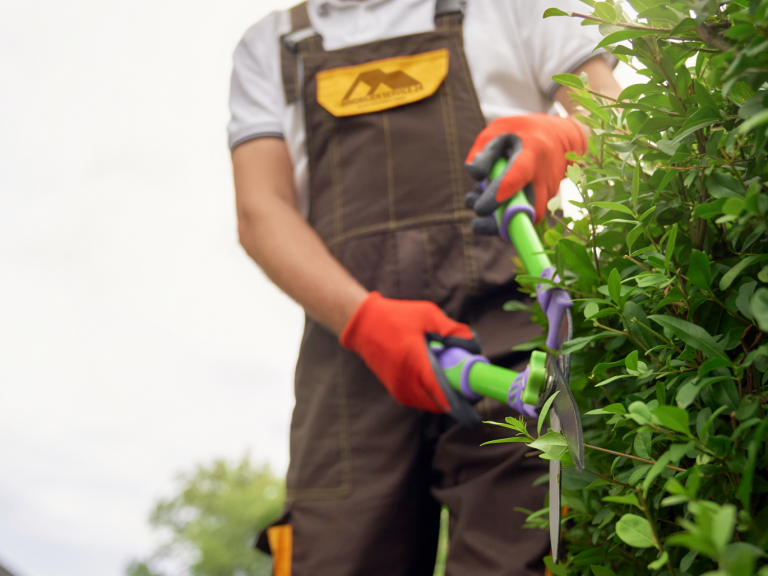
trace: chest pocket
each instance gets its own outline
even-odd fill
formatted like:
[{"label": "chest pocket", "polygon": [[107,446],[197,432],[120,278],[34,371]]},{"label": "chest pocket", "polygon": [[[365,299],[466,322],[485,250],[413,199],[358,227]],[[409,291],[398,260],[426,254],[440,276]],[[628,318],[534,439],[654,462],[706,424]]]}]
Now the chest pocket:
[{"label": "chest pocket", "polygon": [[449,67],[449,52],[445,48],[417,54],[384,59],[351,66],[341,67],[317,72],[317,102],[331,114],[336,117],[343,117],[382,111],[425,99],[435,93],[446,78]]}]

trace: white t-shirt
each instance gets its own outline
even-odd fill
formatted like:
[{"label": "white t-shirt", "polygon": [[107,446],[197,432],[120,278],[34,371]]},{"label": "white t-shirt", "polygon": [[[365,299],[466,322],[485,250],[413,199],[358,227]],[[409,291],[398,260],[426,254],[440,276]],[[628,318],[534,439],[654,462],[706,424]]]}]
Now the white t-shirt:
[{"label": "white t-shirt", "polygon": [[[471,75],[485,119],[489,122],[498,117],[550,111],[558,85],[550,79],[556,74],[571,72],[599,52],[592,51],[602,38],[596,26],[581,26],[579,20],[566,17],[541,18],[546,8],[556,7],[568,12],[581,10],[578,0],[468,0],[464,22],[464,44]],[[308,176],[305,128],[301,101],[286,106],[282,85],[280,58],[280,36],[290,31],[290,15],[288,11],[278,11],[270,14],[247,31],[235,50],[230,99],[231,117],[228,127],[230,149],[250,139],[265,136],[284,137],[293,162],[295,182],[300,210],[307,214]],[[384,39],[434,30],[435,0],[308,0],[308,10],[312,28],[322,36],[325,50],[334,50]]]}]

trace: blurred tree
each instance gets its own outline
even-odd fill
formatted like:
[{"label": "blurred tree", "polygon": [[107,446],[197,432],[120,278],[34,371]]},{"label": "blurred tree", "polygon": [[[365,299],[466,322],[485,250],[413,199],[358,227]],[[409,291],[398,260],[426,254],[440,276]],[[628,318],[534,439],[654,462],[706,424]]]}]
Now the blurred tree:
[{"label": "blurred tree", "polygon": [[191,576],[270,576],[272,559],[252,547],[258,531],[279,515],[284,498],[283,482],[274,477],[267,466],[255,468],[247,457],[235,465],[219,460],[208,466],[198,466],[195,472],[179,476],[180,492],[176,497],[158,502],[150,517],[150,525],[169,534],[169,539],[146,561],[133,563],[127,568],[126,576],[163,576],[159,567],[165,565],[182,566]]}]

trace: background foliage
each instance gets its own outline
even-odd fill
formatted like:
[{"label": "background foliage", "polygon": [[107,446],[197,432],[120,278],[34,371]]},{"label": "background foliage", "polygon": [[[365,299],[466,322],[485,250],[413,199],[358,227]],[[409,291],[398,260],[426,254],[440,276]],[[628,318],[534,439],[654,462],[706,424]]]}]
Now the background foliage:
[{"label": "background foliage", "polygon": [[[768,473],[766,399],[768,348],[763,332],[768,330],[768,197],[766,193],[766,129],[768,125],[768,0],[689,1],[630,0],[637,17],[629,16],[625,3],[585,1],[584,15],[549,9],[544,16],[577,17],[586,25],[599,25],[604,37],[600,45],[637,70],[637,84],[625,89],[616,102],[590,91],[587,79],[565,74],[554,79],[573,89],[573,97],[586,112],[580,119],[593,129],[588,153],[569,169],[568,176],[581,192],[582,219],[564,218],[540,231],[552,251],[563,286],[574,298],[575,338],[564,351],[572,354],[571,384],[583,416],[588,471],[563,470],[567,561],[553,570],[557,574],[628,575],[632,574],[768,576]],[[535,447],[556,458],[565,449],[540,440]],[[529,526],[546,527],[547,515],[542,510],[528,517]],[[547,321],[537,306],[532,315],[544,326]],[[531,287],[541,280],[522,276]]]},{"label": "background foliage", "polygon": [[194,576],[269,576],[271,572],[271,558],[253,548],[254,540],[260,529],[267,525],[279,515],[284,498],[283,482],[274,477],[267,466],[254,467],[247,457],[234,465],[220,460],[208,466],[198,466],[194,472],[180,476],[178,496],[158,502],[149,520],[152,526],[168,535],[167,541],[147,560],[133,563],[127,570],[127,576],[163,576],[167,573],[182,573]]}]

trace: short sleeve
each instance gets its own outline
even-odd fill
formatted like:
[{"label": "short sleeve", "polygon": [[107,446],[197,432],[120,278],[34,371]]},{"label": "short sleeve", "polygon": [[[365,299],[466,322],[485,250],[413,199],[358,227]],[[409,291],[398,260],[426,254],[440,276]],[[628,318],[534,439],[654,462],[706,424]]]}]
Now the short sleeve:
[{"label": "short sleeve", "polygon": [[279,43],[280,13],[273,13],[248,30],[234,51],[229,104],[231,117],[228,127],[228,142],[231,150],[245,141],[266,136],[283,137],[283,126],[282,122],[285,106],[280,69]]},{"label": "short sleeve", "polygon": [[553,75],[565,73],[571,73],[588,60],[599,55],[608,59],[611,66],[615,66],[617,60],[602,49],[593,50],[602,38],[597,26],[581,26],[581,19],[562,16],[543,18],[544,8],[558,8],[566,12],[584,12],[583,4],[575,0],[549,0],[545,3],[526,1],[516,3],[517,16],[522,25],[522,37],[531,70],[539,88],[547,97],[552,98],[560,85],[551,80]]}]

